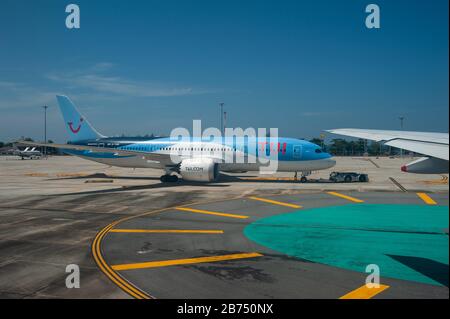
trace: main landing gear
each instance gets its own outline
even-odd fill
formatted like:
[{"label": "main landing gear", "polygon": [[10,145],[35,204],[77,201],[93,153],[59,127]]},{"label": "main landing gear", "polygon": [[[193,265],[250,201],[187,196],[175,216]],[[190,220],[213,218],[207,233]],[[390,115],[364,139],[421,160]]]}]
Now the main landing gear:
[{"label": "main landing gear", "polygon": [[171,183],[176,182],[177,182],[179,178],[177,177],[179,176],[173,175],[165,174],[167,175],[164,175],[160,177],[160,181],[164,183],[171,182]]}]

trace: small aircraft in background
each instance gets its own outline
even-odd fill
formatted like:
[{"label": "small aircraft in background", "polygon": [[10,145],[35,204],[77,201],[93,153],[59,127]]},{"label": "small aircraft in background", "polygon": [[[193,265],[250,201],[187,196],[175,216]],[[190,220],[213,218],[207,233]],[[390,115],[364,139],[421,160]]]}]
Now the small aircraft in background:
[{"label": "small aircraft in background", "polygon": [[41,158],[43,154],[38,150],[37,151],[36,147],[30,148],[31,147],[27,147],[23,150],[18,149],[20,148],[16,148],[14,155],[20,156],[23,161],[25,158],[34,159],[39,159]]}]

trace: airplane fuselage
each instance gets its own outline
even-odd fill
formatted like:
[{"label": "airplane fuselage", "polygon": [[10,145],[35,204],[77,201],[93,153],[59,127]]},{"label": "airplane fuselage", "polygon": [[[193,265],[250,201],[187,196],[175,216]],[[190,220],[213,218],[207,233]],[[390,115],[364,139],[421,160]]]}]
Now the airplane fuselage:
[{"label": "airplane fuselage", "polygon": [[[315,144],[302,140],[291,138],[279,138],[276,143],[264,138],[253,138],[240,142],[232,138],[224,138],[218,143],[193,138],[188,140],[174,141],[168,138],[144,139],[101,138],[93,140],[78,141],[71,144],[120,149],[140,152],[144,156],[134,155],[120,155],[109,152],[101,153],[84,150],[76,150],[62,149],[66,153],[101,163],[114,166],[138,168],[154,168],[163,169],[168,165],[177,165],[185,158],[216,158],[227,159],[219,161],[219,169],[226,172],[239,171],[257,171],[267,163],[259,159],[266,159],[277,160],[277,171],[292,172],[305,172],[326,169],[335,165],[335,161],[331,159],[331,155],[323,151]],[[150,153],[170,155],[171,163],[148,160],[144,155]]]}]

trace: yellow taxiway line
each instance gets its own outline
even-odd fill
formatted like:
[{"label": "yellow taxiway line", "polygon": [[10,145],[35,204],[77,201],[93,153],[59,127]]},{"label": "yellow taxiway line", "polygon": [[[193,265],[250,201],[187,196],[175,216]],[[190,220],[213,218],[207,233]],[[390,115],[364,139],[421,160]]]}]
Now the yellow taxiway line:
[{"label": "yellow taxiway line", "polygon": [[431,205],[437,205],[437,202],[433,200],[430,196],[425,193],[417,193],[418,197],[422,199],[426,204]]},{"label": "yellow taxiway line", "polygon": [[213,215],[218,216],[234,218],[238,218],[243,219],[249,218],[248,216],[232,214],[223,213],[204,210],[196,209],[185,207],[176,207],[175,209],[180,211],[184,211],[196,213]]},{"label": "yellow taxiway line", "polygon": [[[116,226],[121,223],[136,218],[169,211],[176,207],[170,207],[146,212],[136,215],[124,217],[113,222],[106,226],[98,232],[91,246],[94,259],[96,263],[102,272],[114,283],[125,292],[136,299],[152,299],[154,297],[136,287],[126,280],[115,271],[111,267],[105,260],[102,254],[101,244],[103,239],[107,233]],[[217,202],[217,200],[212,201],[194,202],[185,205],[204,204]],[[231,199],[239,198],[240,197],[230,198]]]},{"label": "yellow taxiway line", "polygon": [[449,177],[445,175],[441,175],[441,179],[439,180],[427,180],[421,181],[422,183],[429,184],[441,184],[448,185]]},{"label": "yellow taxiway line", "polygon": [[111,269],[111,268],[104,260],[101,253],[101,247],[100,245],[101,241],[105,235],[114,225],[114,223],[107,226],[98,233],[94,240],[92,246],[92,250],[93,256],[97,264],[101,270],[105,275],[125,292],[131,296],[137,299],[149,299],[152,297],[130,284],[119,275]]},{"label": "yellow taxiway line", "polygon": [[222,234],[225,232],[222,230],[185,230],[163,229],[112,229],[108,232],[113,233],[174,233],[201,234]]},{"label": "yellow taxiway line", "polygon": [[389,288],[389,286],[380,284],[378,288],[372,287],[374,288],[370,288],[365,285],[350,292],[339,298],[340,299],[369,299]]},{"label": "yellow taxiway line", "polygon": [[260,201],[277,205],[284,206],[292,208],[302,208],[302,206],[294,204],[287,203],[273,200],[262,198],[251,196],[253,197],[249,197],[250,199]]},{"label": "yellow taxiway line", "polygon": [[115,265],[111,266],[113,270],[118,271],[138,269],[151,268],[163,267],[170,266],[192,264],[203,263],[216,262],[220,261],[241,259],[259,257],[263,255],[259,253],[242,253],[240,254],[222,255],[218,256],[200,257],[196,258],[180,259],[160,261],[156,261],[137,263],[127,264],[123,264]]},{"label": "yellow taxiway line", "polygon": [[327,192],[328,194],[342,198],[357,203],[362,203],[365,201],[356,198],[339,193],[335,192]]}]

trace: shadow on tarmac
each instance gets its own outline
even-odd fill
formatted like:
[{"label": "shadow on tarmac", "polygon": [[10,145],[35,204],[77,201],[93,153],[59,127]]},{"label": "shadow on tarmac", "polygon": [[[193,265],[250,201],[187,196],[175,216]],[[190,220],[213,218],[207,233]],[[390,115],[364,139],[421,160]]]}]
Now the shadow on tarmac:
[{"label": "shadow on tarmac", "polygon": [[[284,183],[282,184],[291,183],[301,183],[300,181],[279,179],[259,179],[258,176],[244,175],[230,175],[221,173],[219,179],[214,182],[198,182],[184,181],[181,179],[176,182],[170,183],[158,183],[146,185],[124,186],[107,189],[59,194],[60,195],[76,195],[99,194],[115,193],[119,192],[132,191],[156,189],[160,189],[186,186],[209,187],[207,188],[216,187],[230,187],[226,183],[236,182],[245,183]],[[106,178],[104,179],[123,180],[151,180],[155,181],[159,180],[159,177],[139,176],[122,176],[110,175],[103,173],[95,173],[88,175],[70,176],[66,177],[52,178],[47,180],[88,180],[94,178],[99,179]],[[320,179],[318,180],[309,180],[305,183],[326,183],[329,181]]]},{"label": "shadow on tarmac", "polygon": [[426,258],[410,256],[386,255],[393,259],[418,272],[427,277],[449,288],[449,265],[442,263]]}]

